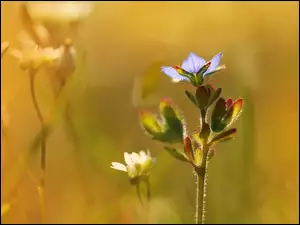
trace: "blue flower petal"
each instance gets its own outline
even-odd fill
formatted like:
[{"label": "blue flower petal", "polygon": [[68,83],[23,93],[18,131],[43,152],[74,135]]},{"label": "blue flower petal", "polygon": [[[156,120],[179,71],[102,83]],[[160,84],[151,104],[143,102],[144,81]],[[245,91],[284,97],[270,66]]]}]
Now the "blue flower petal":
[{"label": "blue flower petal", "polygon": [[200,69],[206,62],[204,59],[191,52],[186,60],[184,60],[182,64],[182,68],[186,71],[190,73],[197,73]]},{"label": "blue flower petal", "polygon": [[167,67],[161,67],[161,71],[167,75],[168,76],[172,78],[172,80],[176,81],[189,80],[187,77],[184,77],[177,73],[175,69],[169,66],[165,66]]},{"label": "blue flower petal", "polygon": [[219,66],[222,55],[222,53],[218,53],[218,54],[214,56],[211,60],[211,64],[207,71],[204,73],[204,77],[205,76],[210,73],[212,72]]}]

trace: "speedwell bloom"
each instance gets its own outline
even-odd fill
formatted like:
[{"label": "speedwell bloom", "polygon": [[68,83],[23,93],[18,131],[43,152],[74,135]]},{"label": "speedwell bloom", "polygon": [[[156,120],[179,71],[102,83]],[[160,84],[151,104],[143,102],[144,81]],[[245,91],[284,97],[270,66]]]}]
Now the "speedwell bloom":
[{"label": "speedwell bloom", "polygon": [[166,74],[167,76],[171,77],[173,82],[188,81],[190,81],[194,86],[198,86],[202,84],[203,82],[203,78],[221,70],[225,69],[225,66],[219,66],[222,55],[222,53],[219,53],[213,57],[210,61],[207,62],[202,58],[191,52],[186,60],[184,60],[181,66],[174,66],[176,67],[167,66],[161,67],[162,72]]},{"label": "speedwell bloom", "polygon": [[138,153],[134,153],[136,152],[130,153],[132,154],[126,152],[124,153],[124,157],[126,165],[116,162],[112,162],[112,164],[111,168],[122,171],[127,172],[129,177],[131,181],[137,180],[140,178],[146,178],[149,176],[150,170],[155,160],[155,159],[151,157],[150,152],[151,151],[143,152],[145,151],[141,151]]}]

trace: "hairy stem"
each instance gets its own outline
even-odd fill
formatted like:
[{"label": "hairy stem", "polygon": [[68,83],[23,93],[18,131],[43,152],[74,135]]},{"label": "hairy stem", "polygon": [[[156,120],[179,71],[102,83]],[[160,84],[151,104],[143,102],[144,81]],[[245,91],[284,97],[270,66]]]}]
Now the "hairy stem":
[{"label": "hairy stem", "polygon": [[[45,224],[45,195],[44,190],[45,184],[45,180],[46,160],[46,142],[45,135],[43,134],[41,142],[41,170],[42,172],[39,184],[38,191],[40,198],[41,210],[42,224]],[[41,130],[46,130],[44,129],[46,126],[45,121],[37,101],[35,90],[35,81],[36,71],[30,71],[30,90],[33,103],[36,113],[41,125]]]},{"label": "hairy stem", "polygon": [[[197,175],[196,200],[196,217],[195,215],[196,224],[204,224],[205,216],[205,201],[206,191],[207,175],[208,155],[209,148],[207,142],[207,137],[205,137],[202,144],[203,156],[201,167],[195,169]],[[206,117],[206,110],[201,110],[200,122],[201,124],[201,133],[204,126],[205,121]]]},{"label": "hairy stem", "polygon": [[195,220],[196,224],[204,224],[205,216],[205,199],[206,195],[207,175],[207,162],[205,162],[203,166],[196,171],[197,176],[197,180],[196,185],[197,183],[196,194],[196,213]]}]

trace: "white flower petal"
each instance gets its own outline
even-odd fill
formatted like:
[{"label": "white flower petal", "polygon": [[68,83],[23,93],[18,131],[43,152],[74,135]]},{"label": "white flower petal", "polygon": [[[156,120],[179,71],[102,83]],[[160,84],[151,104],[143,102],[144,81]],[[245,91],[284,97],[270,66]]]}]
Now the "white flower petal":
[{"label": "white flower petal", "polygon": [[131,154],[131,159],[134,164],[139,163],[140,163],[141,159],[140,161],[140,155],[134,152]]},{"label": "white flower petal", "polygon": [[16,49],[12,49],[10,52],[11,55],[19,60],[21,60],[23,57],[23,53],[20,51]]},{"label": "white flower petal", "polygon": [[131,157],[129,153],[125,152],[124,155],[124,159],[126,164],[129,165],[133,164]]},{"label": "white flower petal", "polygon": [[112,164],[111,168],[122,171],[127,172],[127,170],[126,166],[120,163],[116,162],[112,162]]}]

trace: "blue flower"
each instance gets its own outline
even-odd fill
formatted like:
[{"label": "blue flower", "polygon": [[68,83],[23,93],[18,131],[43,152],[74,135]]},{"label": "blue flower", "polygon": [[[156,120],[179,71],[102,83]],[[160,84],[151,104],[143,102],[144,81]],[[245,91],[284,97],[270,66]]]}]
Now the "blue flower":
[{"label": "blue flower", "polygon": [[176,67],[167,66],[161,67],[162,72],[166,74],[167,76],[171,77],[173,82],[188,81],[190,81],[193,85],[197,86],[202,84],[203,82],[203,78],[221,70],[225,69],[225,66],[219,66],[222,55],[222,53],[219,53],[213,57],[210,61],[207,62],[202,58],[191,52],[186,60],[184,60],[181,66],[174,66]]}]

